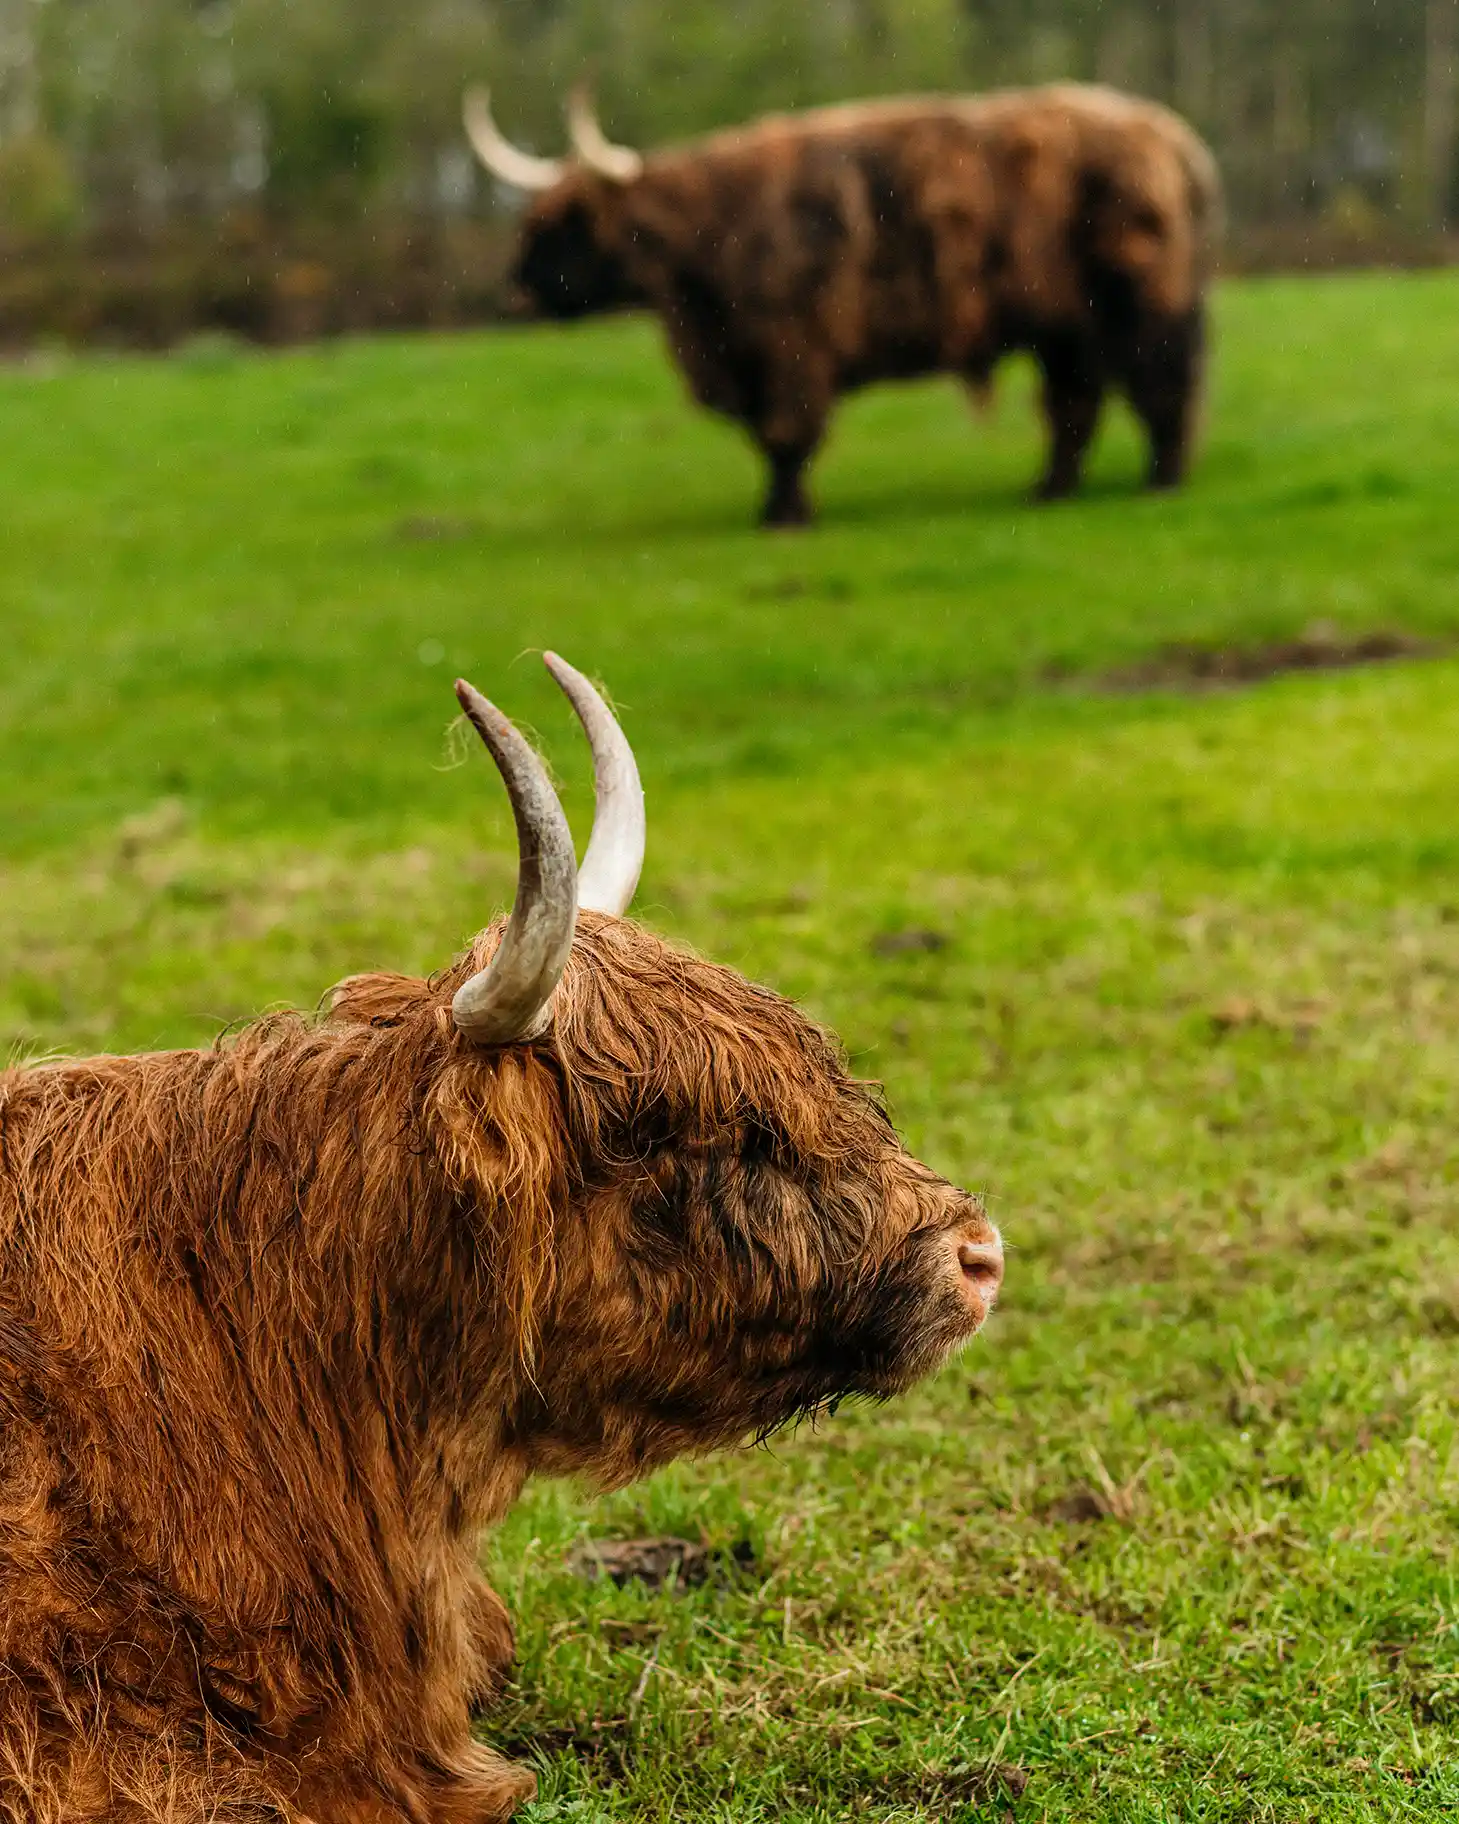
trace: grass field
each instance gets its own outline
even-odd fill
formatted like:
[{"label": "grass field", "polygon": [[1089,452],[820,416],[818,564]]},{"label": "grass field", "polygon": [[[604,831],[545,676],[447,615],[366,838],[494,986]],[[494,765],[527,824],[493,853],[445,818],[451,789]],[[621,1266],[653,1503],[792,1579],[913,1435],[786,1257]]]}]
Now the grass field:
[{"label": "grass field", "polygon": [[[984,422],[947,386],[873,392],[846,409],[816,480],[824,523],[804,537],[751,533],[757,466],[731,433],[688,410],[645,325],[351,345],[269,357],[202,345],[167,361],[50,359],[2,374],[0,1035],[23,1051],[206,1042],[224,1022],[370,966],[433,968],[511,891],[510,825],[488,767],[449,737],[450,677],[462,670],[541,735],[582,835],[591,813],[584,751],[526,649],[550,644],[610,682],[645,771],[652,837],[640,916],[796,996],[836,1027],[931,1163],[986,1193],[1012,1247],[1004,1308],[972,1350],[916,1396],[599,1500],[571,1487],[537,1487],[488,1550],[520,1625],[519,1683],[485,1732],[540,1757],[543,1819],[1438,1820],[1459,1808],[1459,659],[1441,656],[1206,695],[1112,691],[1100,679],[1175,640],[1260,645],[1311,626],[1459,639],[1459,274],[1230,285],[1220,296],[1216,379],[1199,477],[1180,498],[1140,497],[1136,434],[1114,414],[1082,501],[1037,512],[1021,504],[1038,456],[1027,374],[1012,372]],[[735,1567],[692,1591],[582,1582],[570,1556],[585,1534],[700,1538]]]}]

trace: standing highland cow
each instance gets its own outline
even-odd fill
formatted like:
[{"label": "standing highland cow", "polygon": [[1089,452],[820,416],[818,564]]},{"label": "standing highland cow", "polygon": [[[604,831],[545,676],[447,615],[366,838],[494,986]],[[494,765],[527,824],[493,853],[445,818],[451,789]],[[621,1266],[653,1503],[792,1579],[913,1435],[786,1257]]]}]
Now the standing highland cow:
[{"label": "standing highland cow", "polygon": [[489,1824],[532,1794],[534,1778],[471,1741],[469,1708],[498,1685],[513,1651],[507,1612],[475,1568],[478,1538],[534,1473],[584,1472],[613,1487],[671,1459],[781,1426],[846,1392],[884,1397],[929,1371],[983,1323],[1001,1283],[1001,1244],[978,1204],[904,1153],[873,1097],[847,1075],[828,1038],[779,997],[659,941],[623,918],[643,857],[642,793],[625,738],[586,680],[549,656],[594,745],[599,809],[581,872],[557,797],[531,750],[494,708],[463,683],[457,693],[507,781],[521,859],[514,909],[437,980],[371,974],[343,982],[323,1020],[273,1015],[210,1050],[49,1062],[0,1075],[0,1817],[8,1824]]},{"label": "standing highland cow", "polygon": [[1189,461],[1201,387],[1204,302],[1220,215],[1220,185],[1210,152],[1181,119],[1161,107],[1099,87],[1061,85],[976,98],[923,98],[837,107],[764,121],[645,157],[606,141],[582,92],[569,105],[575,162],[536,158],[508,144],[494,124],[484,92],[469,92],[464,115],[474,149],[493,174],[537,195],[522,226],[516,280],[537,312],[565,319],[631,305],[656,310],[697,400],[744,425],[770,465],[764,524],[793,526],[811,517],[802,479],[837,395],[875,380],[950,371],[981,387],[1004,354],[1031,349],[1042,370],[1051,448],[1039,495],[1051,499],[1074,491],[1107,387],[1122,387],[1150,435],[1150,485],[1177,486]]}]

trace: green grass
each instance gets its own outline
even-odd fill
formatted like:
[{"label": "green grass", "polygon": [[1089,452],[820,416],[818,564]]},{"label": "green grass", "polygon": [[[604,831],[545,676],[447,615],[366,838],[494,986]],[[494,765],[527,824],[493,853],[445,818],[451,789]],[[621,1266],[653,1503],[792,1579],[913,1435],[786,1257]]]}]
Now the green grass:
[{"label": "green grass", "polygon": [[[582,834],[590,812],[584,752],[526,649],[550,644],[610,681],[643,763],[651,816],[641,916],[793,994],[835,1025],[933,1164],[986,1192],[1012,1246],[1004,1309],[971,1351],[915,1396],[600,1500],[572,1487],[535,1488],[489,1550],[520,1627],[519,1683],[486,1733],[540,1754],[544,1818],[1258,1820],[1447,1818],[1459,1803],[1459,1560],[1459,661],[1444,658],[1200,697],[1109,695],[1087,681],[1172,640],[1266,641],[1321,622],[1459,636],[1459,276],[1241,284],[1224,290],[1206,452],[1193,488],[1174,500],[1138,496],[1139,442],[1115,413],[1080,503],[1026,509],[1039,439],[1021,372],[984,422],[947,386],[873,392],[844,411],[817,477],[824,524],[803,538],[750,533],[757,470],[730,432],[692,413],[643,325],[149,361],[65,361],[0,375],[3,848],[0,1035],[23,1050],[200,1042],[229,1020],[368,966],[434,967],[511,891],[509,824],[485,765],[447,738],[450,675],[462,669],[541,734]],[[665,1532],[750,1549],[752,1565],[688,1593],[584,1584],[568,1562],[582,1535]],[[937,952],[876,953],[876,936],[923,927],[948,939]],[[1029,1775],[1016,1804],[989,1765]]]}]

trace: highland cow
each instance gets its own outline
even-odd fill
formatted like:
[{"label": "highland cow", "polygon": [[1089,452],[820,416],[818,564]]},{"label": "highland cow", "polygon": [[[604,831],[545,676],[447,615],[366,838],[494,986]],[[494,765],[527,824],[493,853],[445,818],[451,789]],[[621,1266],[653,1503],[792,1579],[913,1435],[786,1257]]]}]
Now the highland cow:
[{"label": "highland cow", "polygon": [[581,90],[569,105],[575,160],[539,159],[509,144],[494,124],[484,91],[467,94],[465,122],[478,156],[500,179],[536,195],[523,222],[514,278],[526,303],[542,316],[566,319],[628,306],[655,310],[697,401],[743,425],[766,458],[770,475],[762,523],[786,527],[811,518],[802,478],[838,395],[876,380],[951,372],[983,391],[1003,355],[1029,349],[1040,366],[1051,447],[1038,495],[1046,500],[1074,492],[1106,390],[1121,387],[1149,433],[1149,485],[1168,489],[1186,476],[1202,383],[1204,302],[1220,215],[1220,185],[1210,152],[1183,121],[1162,107],[1099,87],[1062,85],[969,98],[923,98],[843,106],[767,120],[646,156],[607,142]]},{"label": "highland cow", "polygon": [[627,740],[586,679],[548,655],[594,746],[599,807],[581,871],[557,797],[532,749],[465,683],[457,693],[507,781],[521,857],[514,907],[435,980],[376,973],[346,980],[318,1019],[274,1014],[207,1050],[43,1062],[0,1075],[0,1816],[9,1824],[476,1824],[505,1818],[535,1790],[532,1775],[472,1741],[470,1710],[497,1689],[513,1654],[509,1616],[476,1568],[479,1536],[535,1473],[583,1472],[611,1488],[678,1456],[766,1433],[849,1394],[883,1398],[934,1368],[984,1322],[1001,1283],[1001,1243],[979,1204],[902,1151],[874,1095],[849,1076],[829,1038],[782,998],[655,938],[624,917],[643,858],[642,792]]}]

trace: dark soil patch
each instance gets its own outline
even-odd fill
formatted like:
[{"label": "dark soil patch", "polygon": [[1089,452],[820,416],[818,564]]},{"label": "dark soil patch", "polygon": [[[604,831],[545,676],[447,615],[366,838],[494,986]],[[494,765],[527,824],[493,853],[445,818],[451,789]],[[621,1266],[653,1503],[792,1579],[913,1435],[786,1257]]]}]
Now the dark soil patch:
[{"label": "dark soil patch", "polygon": [[1106,671],[1095,680],[1097,688],[1114,694],[1160,689],[1198,691],[1238,687],[1293,672],[1347,669],[1367,665],[1436,657],[1447,649],[1444,643],[1393,630],[1380,630],[1362,634],[1345,634],[1335,628],[1317,624],[1295,639],[1250,646],[1212,646],[1194,642],[1177,642],[1164,646],[1146,659]]},{"label": "dark soil patch", "polygon": [[1232,996],[1211,1010],[1210,1018],[1213,1035],[1218,1036],[1249,1028],[1260,1028],[1289,1033],[1299,1038],[1309,1038],[1321,1028],[1325,1006],[1313,1001],[1300,1003],[1286,1010],[1279,1010],[1246,996]]},{"label": "dark soil patch", "polygon": [[492,1746],[511,1760],[529,1763],[534,1759],[548,1759],[560,1755],[568,1755],[586,1768],[614,1781],[626,1781],[633,1773],[633,1760],[627,1745],[630,1729],[628,1719],[614,1719],[580,1727],[570,1726],[546,1727],[534,1731],[491,1737]]},{"label": "dark soil patch", "polygon": [[417,514],[400,519],[395,526],[395,536],[403,541],[423,543],[462,541],[476,536],[480,530],[479,522],[464,516]]},{"label": "dark soil patch", "polygon": [[988,1806],[1000,1801],[1016,1804],[1028,1787],[1031,1776],[1028,1770],[1014,1764],[991,1763],[979,1766],[921,1770],[912,1774],[889,1776],[886,1795],[898,1803],[931,1808],[939,1807]]},{"label": "dark soil patch", "polygon": [[918,953],[933,954],[940,952],[948,946],[950,939],[945,933],[925,928],[912,928],[904,930],[879,934],[871,940],[870,948],[874,955],[886,958]]},{"label": "dark soil patch", "polygon": [[571,1553],[570,1567],[590,1582],[605,1577],[620,1587],[636,1581],[654,1590],[671,1584],[679,1588],[700,1587],[712,1579],[724,1580],[755,1570],[755,1549],[743,1539],[726,1550],[712,1550],[699,1543],[670,1536],[617,1541],[589,1539]]},{"label": "dark soil patch", "polygon": [[1048,1519],[1068,1524],[1090,1524],[1099,1522],[1109,1517],[1108,1504],[1090,1487],[1077,1487],[1051,1501],[1043,1511]]}]

